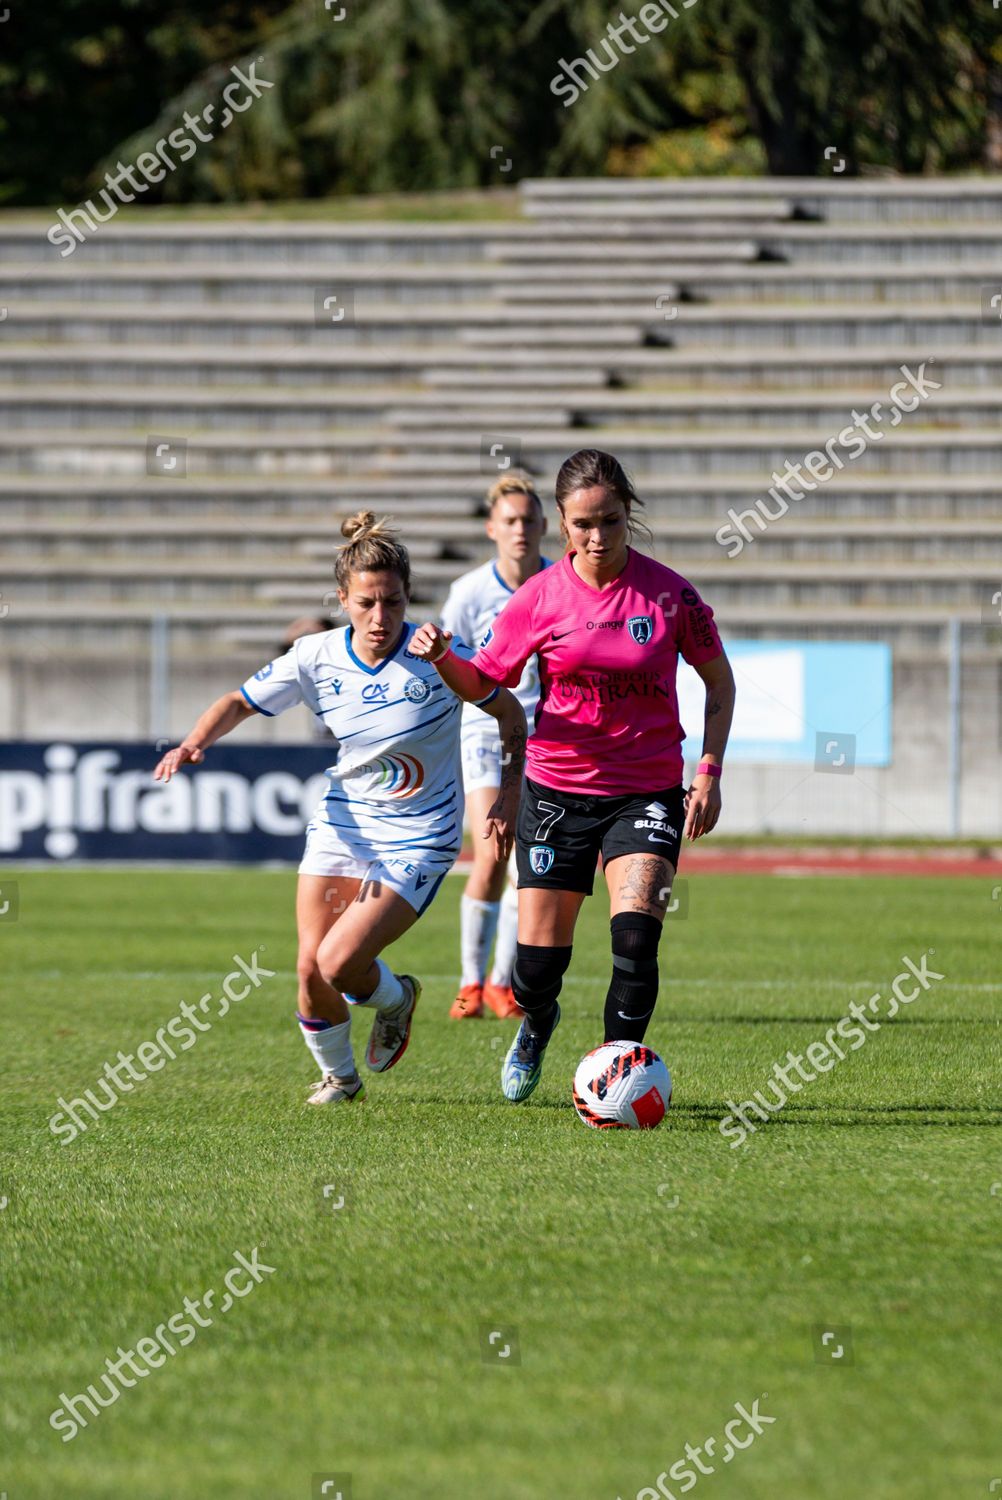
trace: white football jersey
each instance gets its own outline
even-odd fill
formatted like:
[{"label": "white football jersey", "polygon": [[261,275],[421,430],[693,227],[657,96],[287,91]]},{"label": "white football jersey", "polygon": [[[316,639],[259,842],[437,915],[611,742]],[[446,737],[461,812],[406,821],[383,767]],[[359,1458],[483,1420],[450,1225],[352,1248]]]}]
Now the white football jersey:
[{"label": "white football jersey", "polygon": [[[491,630],[498,615],[515,592],[503,579],[493,560],[457,578],[451,586],[441,616],[441,625],[461,640],[480,647]],[[533,726],[533,718],[540,691],[537,659],[534,654],[527,663],[517,687],[511,689],[525,712],[530,732]],[[488,719],[473,705],[466,705],[463,717],[465,728],[481,730],[489,736],[497,737],[499,733],[496,721]],[[543,558],[541,570],[552,566],[549,559]]]},{"label": "white football jersey", "polygon": [[[317,815],[332,825],[346,843],[385,852],[421,851],[453,856],[461,845],[463,808],[460,750],[461,701],[447,688],[432,665],[411,655],[407,646],[417,626],[406,624],[395,652],[374,668],[362,663],[352,650],[350,626],[300,637],[289,650],[246,681],[241,690],[249,705],[269,717],[304,702],[336,738],[335,760],[327,769],[329,787]],[[452,644],[456,654],[470,660],[474,650],[461,641]],[[490,703],[498,689],[481,701]]]}]

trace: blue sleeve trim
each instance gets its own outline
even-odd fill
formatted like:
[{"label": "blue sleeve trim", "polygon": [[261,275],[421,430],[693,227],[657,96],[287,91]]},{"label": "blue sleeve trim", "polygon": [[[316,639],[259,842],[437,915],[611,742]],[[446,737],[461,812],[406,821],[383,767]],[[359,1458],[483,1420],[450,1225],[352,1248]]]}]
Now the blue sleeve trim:
[{"label": "blue sleeve trim", "polygon": [[268,717],[275,717],[273,713],[263,708],[252,699],[248,693],[245,687],[242,686],[240,690],[247,703],[257,712]]},{"label": "blue sleeve trim", "polygon": [[493,701],[500,691],[500,686],[496,686],[488,696],[481,700],[474,700],[475,705],[482,708]]}]

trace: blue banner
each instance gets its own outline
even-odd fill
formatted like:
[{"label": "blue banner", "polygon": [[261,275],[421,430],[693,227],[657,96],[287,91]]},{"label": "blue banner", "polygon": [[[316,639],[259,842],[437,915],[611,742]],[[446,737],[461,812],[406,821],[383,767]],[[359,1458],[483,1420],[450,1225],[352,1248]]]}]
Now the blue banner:
[{"label": "blue banner", "polygon": [[325,769],[335,745],[287,746],[213,746],[201,766],[186,765],[166,786],[153,780],[152,773],[163,751],[139,742],[58,743],[0,743],[0,859],[101,860],[214,860],[230,862],[300,861],[306,827],[327,787]]},{"label": "blue banner", "polygon": [[[333,742],[299,746],[215,745],[200,767],[187,766],[166,786],[152,780],[160,750],[135,742],[58,743],[0,743],[0,859],[157,861],[296,862],[301,858],[306,826],[325,792]],[[738,640],[727,644],[737,683],[737,703],[727,762],[807,762],[833,770],[891,763],[892,672],[890,647],[879,643],[768,642]],[[680,662],[678,681],[681,722],[690,730],[683,751],[690,762],[700,755],[705,689],[696,672]]]},{"label": "blue banner", "polygon": [[[726,651],[734,669],[737,691],[736,709],[726,761],[770,763],[792,761],[817,763],[829,755],[832,767],[839,765],[838,756],[853,756],[855,765],[887,766],[892,754],[892,649],[884,643],[738,640],[726,640]],[[702,747],[705,688],[695,671],[680,661],[678,680],[680,715],[687,734],[683,749],[687,760],[698,758]]]}]

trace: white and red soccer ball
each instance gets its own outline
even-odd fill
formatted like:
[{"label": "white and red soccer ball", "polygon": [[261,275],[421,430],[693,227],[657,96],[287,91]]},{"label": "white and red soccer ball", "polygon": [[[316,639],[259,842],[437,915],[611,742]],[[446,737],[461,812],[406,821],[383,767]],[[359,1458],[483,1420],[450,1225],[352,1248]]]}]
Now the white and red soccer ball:
[{"label": "white and red soccer ball", "polygon": [[593,1128],[654,1129],[661,1123],[671,1099],[672,1085],[669,1070],[659,1055],[646,1045],[632,1041],[610,1041],[588,1053],[579,1064],[574,1077],[573,1098],[579,1116],[584,1123]]}]

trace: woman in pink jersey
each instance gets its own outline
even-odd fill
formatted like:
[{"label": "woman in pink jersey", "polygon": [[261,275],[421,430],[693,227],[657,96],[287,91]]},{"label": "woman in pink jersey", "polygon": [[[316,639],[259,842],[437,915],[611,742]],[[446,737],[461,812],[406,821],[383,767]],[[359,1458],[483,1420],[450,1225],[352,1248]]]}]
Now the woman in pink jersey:
[{"label": "woman in pink jersey", "polygon": [[[610,896],[612,977],[605,1003],[605,1040],[643,1040],[658,994],[658,946],[683,834],[691,840],[711,832],[720,814],[719,777],[734,705],[734,680],[709,608],[683,577],[630,546],[639,500],[617,459],[598,450],[582,450],[565,461],[556,480],[556,500],[568,549],[560,563],[528,579],[506,604],[472,660],[462,661],[449,647],[450,636],[429,622],[416,633],[410,650],[433,662],[447,686],[468,702],[483,698],[495,684],[514,685],[534,652],[540,664],[540,699],[530,737],[516,839],[519,882],[518,944],[511,985],[526,1015],[502,1068],[502,1091],[512,1102],[526,1099],[538,1085],[545,1048],[561,1015],[557,999],[571,956],[574,927],[582,902],[591,893],[599,853]],[[679,722],[676,675],[679,654],[697,670],[707,686],[702,760],[688,792],[683,789],[682,727]]]}]

